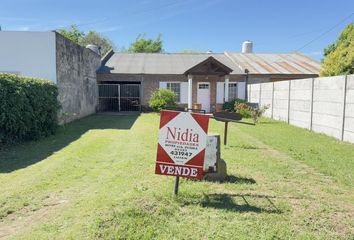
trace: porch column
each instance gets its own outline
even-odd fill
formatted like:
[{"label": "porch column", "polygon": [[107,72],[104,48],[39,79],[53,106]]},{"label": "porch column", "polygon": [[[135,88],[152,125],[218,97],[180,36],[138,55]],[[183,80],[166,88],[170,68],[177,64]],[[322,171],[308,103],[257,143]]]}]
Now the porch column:
[{"label": "porch column", "polygon": [[229,101],[229,75],[225,75],[225,86],[224,97],[224,101],[227,102]]},{"label": "porch column", "polygon": [[188,74],[188,108],[191,109],[192,107],[192,75]]}]

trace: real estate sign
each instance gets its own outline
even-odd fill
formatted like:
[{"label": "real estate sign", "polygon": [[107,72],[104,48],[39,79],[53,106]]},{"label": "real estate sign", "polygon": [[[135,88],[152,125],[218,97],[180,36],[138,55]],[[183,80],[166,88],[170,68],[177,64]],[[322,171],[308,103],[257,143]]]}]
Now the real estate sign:
[{"label": "real estate sign", "polygon": [[203,177],[203,168],[209,120],[209,116],[201,114],[183,112],[169,111],[163,110],[161,113],[159,134],[156,165],[155,170],[156,174],[175,176],[200,179]]}]

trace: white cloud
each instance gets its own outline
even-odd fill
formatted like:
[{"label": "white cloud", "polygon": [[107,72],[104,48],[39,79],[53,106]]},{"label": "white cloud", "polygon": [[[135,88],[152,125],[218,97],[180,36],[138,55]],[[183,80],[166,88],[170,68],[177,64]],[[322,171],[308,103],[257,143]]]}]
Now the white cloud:
[{"label": "white cloud", "polygon": [[109,32],[113,32],[119,30],[123,28],[122,26],[112,26],[114,27],[112,27],[100,29],[97,30],[102,33]]}]

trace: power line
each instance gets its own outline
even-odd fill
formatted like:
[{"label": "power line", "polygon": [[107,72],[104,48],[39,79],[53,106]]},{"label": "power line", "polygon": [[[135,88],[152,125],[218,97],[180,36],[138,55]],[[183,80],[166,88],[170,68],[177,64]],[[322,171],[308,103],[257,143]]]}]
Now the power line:
[{"label": "power line", "polygon": [[306,47],[315,41],[319,39],[330,32],[331,31],[344,22],[348,19],[351,18],[354,13],[352,13],[346,17],[339,22],[337,23],[332,27],[318,36],[307,43],[305,44],[301,47],[295,50],[295,51],[299,51]]},{"label": "power line", "polygon": [[[132,17],[138,15],[142,15],[147,13],[156,11],[171,8],[169,7],[174,7],[182,5],[187,3],[191,1],[189,0],[185,1],[175,2],[174,1],[170,2],[168,2],[159,6],[145,9],[136,10],[129,13],[129,10],[128,13],[127,18]],[[74,24],[74,25],[78,27],[96,24],[109,21],[110,19],[106,17],[106,18],[100,20],[90,21],[92,22],[87,22],[80,24]],[[72,25],[73,24],[61,27],[61,29],[65,29],[71,27]],[[120,11],[123,12],[125,11]]]}]

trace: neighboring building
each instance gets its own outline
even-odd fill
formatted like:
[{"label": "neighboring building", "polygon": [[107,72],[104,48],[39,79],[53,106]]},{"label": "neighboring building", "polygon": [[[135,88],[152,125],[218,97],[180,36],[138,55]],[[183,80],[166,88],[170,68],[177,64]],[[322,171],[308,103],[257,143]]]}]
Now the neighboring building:
[{"label": "neighboring building", "polygon": [[61,122],[67,122],[94,113],[96,109],[98,98],[96,75],[96,70],[101,66],[100,55],[90,49],[84,48],[74,43],[56,32],[40,32],[0,31],[0,72],[7,72],[31,77],[40,78],[52,81],[58,85],[59,93],[59,100],[62,106],[59,118]]},{"label": "neighboring building", "polygon": [[235,98],[246,99],[246,83],[251,84],[253,83],[317,77],[320,69],[320,63],[299,53],[285,54],[264,54],[252,53],[252,46],[247,48],[244,53],[232,53],[228,52],[222,53],[180,54],[158,53],[109,53],[103,58],[101,67],[98,71],[97,79],[99,84],[99,109],[103,111],[113,111],[138,110],[140,103],[144,110],[148,107],[148,102],[153,92],[160,88],[166,88],[176,92],[178,105],[187,108],[200,108],[210,113],[221,109],[223,103]]}]

